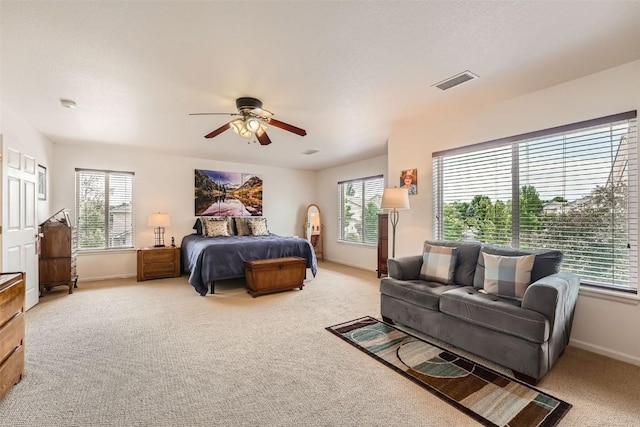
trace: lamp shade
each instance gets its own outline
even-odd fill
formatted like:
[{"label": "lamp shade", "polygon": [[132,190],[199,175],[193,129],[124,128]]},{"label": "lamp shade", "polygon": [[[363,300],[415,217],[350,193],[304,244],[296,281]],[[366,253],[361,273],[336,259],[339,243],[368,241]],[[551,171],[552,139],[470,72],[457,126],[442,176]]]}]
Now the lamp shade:
[{"label": "lamp shade", "polygon": [[147,225],[151,227],[166,227],[170,226],[170,218],[168,214],[156,213],[149,215],[148,221]]},{"label": "lamp shade", "polygon": [[385,188],[383,194],[381,204],[381,209],[385,209],[404,210],[410,209],[408,190],[405,188]]}]

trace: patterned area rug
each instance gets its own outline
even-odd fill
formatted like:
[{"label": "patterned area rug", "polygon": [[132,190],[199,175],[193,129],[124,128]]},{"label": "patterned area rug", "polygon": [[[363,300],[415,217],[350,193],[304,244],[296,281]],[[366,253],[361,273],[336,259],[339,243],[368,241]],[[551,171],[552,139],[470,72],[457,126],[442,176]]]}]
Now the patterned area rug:
[{"label": "patterned area rug", "polygon": [[361,318],[326,328],[326,329],[445,400],[484,425],[493,426],[555,426],[572,406],[565,402],[517,380],[509,378],[442,348],[436,346],[370,317]]}]

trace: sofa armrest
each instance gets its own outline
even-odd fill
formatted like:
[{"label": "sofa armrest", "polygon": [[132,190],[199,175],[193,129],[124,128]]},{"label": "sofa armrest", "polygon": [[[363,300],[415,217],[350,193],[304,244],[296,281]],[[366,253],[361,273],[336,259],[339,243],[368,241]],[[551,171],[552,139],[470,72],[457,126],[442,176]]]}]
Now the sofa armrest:
[{"label": "sofa armrest", "polygon": [[578,295],[580,280],[576,274],[560,272],[542,278],[532,284],[526,290],[522,302],[522,308],[542,313],[550,320],[550,359],[553,363],[562,353],[569,342],[574,313]]},{"label": "sofa armrest", "polygon": [[421,267],[422,267],[423,259],[422,255],[413,256],[390,258],[387,260],[388,266],[388,276],[399,280],[415,280],[419,279]]}]

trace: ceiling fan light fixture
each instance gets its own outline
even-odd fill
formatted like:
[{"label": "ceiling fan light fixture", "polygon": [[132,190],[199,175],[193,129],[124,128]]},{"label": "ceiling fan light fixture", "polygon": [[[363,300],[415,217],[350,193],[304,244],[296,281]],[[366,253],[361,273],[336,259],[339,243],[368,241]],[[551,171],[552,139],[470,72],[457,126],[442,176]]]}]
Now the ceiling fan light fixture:
[{"label": "ceiling fan light fixture", "polygon": [[249,118],[245,121],[246,127],[248,130],[254,133],[258,131],[259,130],[261,126],[259,120],[256,120],[258,119],[251,117],[253,118]]}]

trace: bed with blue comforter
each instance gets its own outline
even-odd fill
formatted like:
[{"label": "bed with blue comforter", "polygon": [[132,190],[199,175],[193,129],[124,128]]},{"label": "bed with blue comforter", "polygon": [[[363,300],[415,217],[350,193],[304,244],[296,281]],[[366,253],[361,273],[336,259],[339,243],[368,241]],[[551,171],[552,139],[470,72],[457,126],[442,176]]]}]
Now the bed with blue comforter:
[{"label": "bed with blue comforter", "polygon": [[181,249],[183,271],[189,273],[189,282],[200,295],[204,296],[210,288],[213,294],[215,281],[240,277],[244,277],[244,261],[295,256],[305,258],[307,262],[306,267],[310,269],[315,278],[317,271],[317,259],[311,243],[306,239],[291,237],[284,237],[273,234],[266,236],[240,236],[218,237],[204,237],[198,234],[186,235],[182,240]]}]

